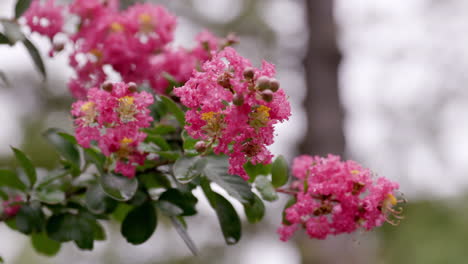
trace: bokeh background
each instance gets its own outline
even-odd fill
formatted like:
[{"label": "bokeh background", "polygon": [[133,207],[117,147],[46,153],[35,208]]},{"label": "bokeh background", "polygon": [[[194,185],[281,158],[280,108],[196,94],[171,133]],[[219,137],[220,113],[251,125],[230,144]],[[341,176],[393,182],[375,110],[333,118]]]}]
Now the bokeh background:
[{"label": "bokeh background", "polygon": [[[466,191],[468,179],[468,58],[468,0],[157,0],[178,16],[177,43],[190,46],[196,33],[206,28],[221,36],[234,31],[242,38],[237,50],[258,65],[263,57],[277,65],[278,77],[290,98],[293,108],[293,116],[289,122],[278,126],[277,142],[270,148],[276,153],[285,154],[290,161],[297,154],[318,154],[335,153],[360,162],[378,173],[401,183],[401,190],[409,201],[405,207],[405,220],[397,227],[387,225],[374,232],[340,236],[323,241],[311,240],[302,234],[287,243],[280,242],[275,232],[281,220],[280,212],[284,201],[269,204],[265,221],[254,226],[244,222],[243,240],[235,246],[225,246],[214,213],[202,197],[198,206],[200,214],[188,220],[189,232],[202,252],[199,257],[192,257],[182,241],[167,223],[161,222],[151,240],[140,246],[131,246],[120,236],[118,225],[105,225],[109,240],[97,243],[93,252],[82,252],[69,242],[54,259],[40,256],[31,248],[28,237],[10,230],[0,223],[0,255],[9,263],[55,263],[59,264],[118,263],[148,264],[155,263],[253,263],[257,264],[342,263],[352,264],[419,263],[468,263],[468,208]],[[49,75],[47,82],[42,82],[23,46],[0,46],[0,69],[9,77],[10,85],[0,84],[0,166],[11,166],[12,158],[9,146],[22,147],[36,165],[47,169],[55,166],[57,158],[40,135],[47,127],[59,127],[71,131],[73,124],[68,110],[72,101],[65,84],[72,72],[67,67],[67,54],[62,54],[52,59],[47,57],[48,41],[34,34],[31,39],[40,47]],[[1,0],[0,17],[12,17],[14,0]],[[121,1],[125,6],[137,1]]]}]

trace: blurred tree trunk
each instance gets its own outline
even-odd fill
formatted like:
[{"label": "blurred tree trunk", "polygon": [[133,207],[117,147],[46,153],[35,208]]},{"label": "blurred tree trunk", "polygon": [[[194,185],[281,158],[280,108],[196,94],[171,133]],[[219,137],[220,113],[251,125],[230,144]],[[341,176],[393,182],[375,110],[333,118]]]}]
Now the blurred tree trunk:
[{"label": "blurred tree trunk", "polygon": [[[339,99],[338,80],[338,67],[341,60],[341,54],[337,47],[336,32],[337,32],[334,17],[334,0],[305,0],[309,38],[307,54],[304,61],[307,89],[307,94],[304,102],[308,120],[307,133],[299,147],[300,153],[323,155],[330,153],[344,155],[345,143],[343,127],[344,112]],[[298,241],[302,256],[302,263],[306,264],[313,263],[323,263],[328,264],[337,263],[360,264],[376,262],[373,253],[369,238],[358,245],[351,236],[343,235],[329,238],[325,241],[313,240],[303,234]]]},{"label": "blurred tree trunk", "polygon": [[324,155],[330,153],[342,155],[344,153],[343,112],[339,99],[338,86],[338,66],[341,59],[341,55],[338,49],[336,41],[336,29],[333,12],[334,0],[306,0],[305,3],[307,15],[307,21],[309,32],[308,50],[304,62],[306,78],[307,92],[306,98],[304,102],[308,118],[307,133],[300,145],[299,149],[301,153]]}]

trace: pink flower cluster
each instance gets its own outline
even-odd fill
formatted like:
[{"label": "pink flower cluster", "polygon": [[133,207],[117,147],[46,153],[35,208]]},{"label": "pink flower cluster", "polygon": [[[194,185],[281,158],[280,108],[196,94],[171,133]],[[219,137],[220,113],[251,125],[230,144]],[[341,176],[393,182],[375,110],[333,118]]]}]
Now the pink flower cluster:
[{"label": "pink flower cluster", "polygon": [[79,144],[85,148],[89,148],[92,141],[96,141],[99,148],[105,156],[114,158],[116,162],[115,171],[120,173],[130,178],[135,176],[135,167],[144,163],[146,155],[138,149],[139,144],[146,138],[146,133],[140,132],[140,128],[148,127],[153,119],[150,115],[149,105],[153,103],[154,99],[152,95],[146,92],[137,92],[134,84],[117,83],[113,84],[109,83],[105,83],[101,88],[93,88],[89,89],[86,101],[82,100],[75,102],[72,107],[72,114],[75,118],[75,126],[76,138]]},{"label": "pink flower cluster", "polygon": [[26,23],[32,31],[48,37],[51,39],[53,39],[55,35],[62,31],[64,23],[64,13],[63,7],[55,4],[55,0],[48,0],[42,4],[40,0],[34,0],[31,4],[29,8],[24,14],[24,18],[26,19]]},{"label": "pink flower cluster", "polygon": [[[123,11],[119,10],[118,0],[74,0],[68,7],[57,7],[53,0],[41,4],[40,0],[35,0],[25,16],[28,25],[32,30],[47,36],[52,39],[54,35],[61,31],[64,22],[62,18],[66,15],[78,16],[79,22],[76,32],[67,35],[73,47],[70,57],[70,65],[74,68],[76,75],[69,83],[70,90],[74,97],[81,99],[86,97],[88,88],[97,86],[108,78],[108,69],[118,73],[124,82],[147,83],[158,93],[165,93],[171,89],[168,78],[178,83],[184,83],[190,77],[191,72],[212,56],[211,52],[220,50],[236,41],[232,37],[225,40],[219,39],[207,31],[200,33],[196,38],[196,46],[191,49],[171,45],[176,25],[176,17],[167,11],[164,7],[147,3],[138,3]],[[56,43],[51,55],[63,49],[65,43]]]},{"label": "pink flower cluster", "polygon": [[291,184],[291,189],[284,192],[293,193],[296,200],[294,204],[285,210],[285,220],[278,230],[281,240],[288,241],[297,229],[304,227],[311,238],[324,239],[331,234],[350,233],[361,227],[367,230],[380,226],[386,221],[393,224],[397,223],[389,217],[400,219],[401,210],[392,209],[399,202],[395,196],[399,185],[382,177],[374,179],[370,170],[364,168],[354,161],[341,161],[339,156],[330,155],[326,158],[303,155],[294,160],[292,171],[297,180]]},{"label": "pink flower cluster", "polygon": [[189,109],[186,113],[187,131],[194,138],[203,140],[207,146],[212,147],[215,153],[223,153],[228,155],[230,164],[229,173],[239,175],[245,179],[249,179],[243,166],[248,160],[254,164],[262,163],[266,164],[271,162],[272,155],[266,147],[273,143],[274,131],[274,124],[288,119],[291,113],[290,106],[283,89],[279,87],[278,81],[274,79],[275,69],[274,65],[264,61],[260,69],[252,67],[251,63],[237,53],[234,49],[227,47],[201,66],[201,71],[194,71],[192,76],[184,86],[175,89],[174,92]]},{"label": "pink flower cluster", "polygon": [[21,196],[18,195],[14,197],[9,199],[10,200],[4,201],[2,202],[3,212],[3,214],[7,217],[14,217],[19,211],[21,207],[21,203],[23,200]]}]

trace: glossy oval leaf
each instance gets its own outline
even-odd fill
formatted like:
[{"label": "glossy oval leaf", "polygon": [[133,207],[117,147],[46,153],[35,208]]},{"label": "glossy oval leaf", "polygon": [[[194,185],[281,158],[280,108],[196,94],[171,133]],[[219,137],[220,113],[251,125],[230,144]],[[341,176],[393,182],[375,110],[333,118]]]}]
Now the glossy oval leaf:
[{"label": "glossy oval leaf", "polygon": [[77,246],[81,249],[86,250],[90,250],[93,248],[94,236],[94,229],[96,224],[96,220],[92,218],[78,214],[60,214],[51,216],[49,219],[46,226],[47,233],[50,238],[60,242],[74,241]]},{"label": "glossy oval leaf", "polygon": [[248,220],[251,223],[256,223],[262,220],[264,216],[265,212],[265,207],[263,201],[256,195],[253,203],[249,204],[244,204],[244,210]]},{"label": "glossy oval leaf", "polygon": [[208,160],[203,173],[208,179],[217,184],[224,189],[233,197],[238,200],[242,203],[249,203],[253,202],[254,198],[254,194],[251,190],[251,186],[244,179],[237,175],[232,175],[228,173],[228,166],[229,166],[227,158],[223,156],[213,156],[207,157],[207,161]]},{"label": "glossy oval leaf", "polygon": [[4,186],[23,191],[25,191],[27,187],[26,186],[19,178],[17,174],[13,172],[14,171],[0,169],[0,187]]},{"label": "glossy oval leaf", "polygon": [[193,157],[183,156],[176,160],[173,166],[173,173],[176,179],[180,182],[185,184],[189,182],[195,178],[195,177],[200,176],[203,172],[207,163],[207,159],[203,157],[197,156]]},{"label": "glossy oval leaf", "polygon": [[41,232],[39,233],[35,233],[31,235],[31,242],[35,250],[39,253],[48,256],[52,256],[56,255],[59,251],[61,247],[61,243],[50,238],[49,238],[45,232]]},{"label": "glossy oval leaf", "polygon": [[166,96],[162,95],[160,97],[162,102],[163,102],[168,109],[171,114],[173,114],[176,119],[182,127],[185,125],[185,115],[183,111],[181,109],[173,100]]},{"label": "glossy oval leaf", "polygon": [[14,152],[16,159],[21,167],[23,168],[25,173],[28,178],[30,186],[34,186],[35,182],[36,182],[37,178],[36,170],[30,159],[21,151],[20,150],[13,147],[11,148]]},{"label": "glossy oval leaf", "polygon": [[198,201],[198,199],[191,193],[186,193],[182,192],[177,189],[169,189],[163,193],[159,198],[159,202],[168,202],[174,205],[182,210],[180,214],[177,215],[181,215],[186,216],[195,215],[197,212],[195,207]]},{"label": "glossy oval leaf", "polygon": [[103,191],[108,195],[114,199],[120,201],[128,201],[133,197],[137,190],[138,186],[138,182],[136,178],[130,179],[126,177],[118,175],[111,173],[105,173],[100,177],[100,181]]},{"label": "glossy oval leaf", "polygon": [[64,203],[65,199],[65,193],[61,190],[56,187],[53,187],[49,188],[42,188],[37,190],[35,194],[35,197],[40,201],[44,203],[51,204],[57,204]]},{"label": "glossy oval leaf", "polygon": [[43,134],[47,141],[54,146],[58,153],[66,160],[70,161],[75,167],[79,169],[81,165],[80,162],[80,154],[78,149],[76,145],[77,144],[76,140],[73,136],[63,132],[59,129],[51,128],[46,131]]},{"label": "glossy oval leaf", "polygon": [[16,222],[16,228],[21,232],[25,234],[30,234],[34,232],[39,232],[43,229],[45,221],[45,217],[40,207],[40,206],[26,204],[20,207],[19,213],[15,216]]},{"label": "glossy oval leaf", "polygon": [[226,244],[230,245],[235,244],[240,240],[241,236],[241,222],[239,217],[237,213],[231,203],[221,195],[213,191],[214,208],[216,212],[218,219]]},{"label": "glossy oval leaf", "polygon": [[128,242],[135,245],[142,244],[150,238],[154,232],[157,226],[157,216],[155,208],[151,202],[145,202],[140,206],[133,209],[128,213],[123,222],[121,228],[121,232]]},{"label": "glossy oval leaf", "polygon": [[274,187],[268,178],[269,177],[263,176],[258,176],[255,181],[255,186],[256,188],[259,192],[264,200],[269,201],[274,201],[278,199],[278,196],[276,191]]},{"label": "glossy oval leaf", "polygon": [[111,198],[104,192],[99,184],[95,184],[88,187],[85,197],[85,202],[87,207],[91,212],[96,214],[111,213],[117,206],[117,201]]},{"label": "glossy oval leaf", "polygon": [[271,171],[272,179],[272,185],[277,188],[282,186],[286,184],[288,181],[289,176],[288,169],[288,165],[286,159],[281,155],[275,159],[275,160],[272,165]]},{"label": "glossy oval leaf", "polygon": [[43,77],[45,80],[46,76],[46,71],[45,66],[39,51],[36,47],[29,39],[26,38],[22,41],[26,48],[28,52],[36,67]]},{"label": "glossy oval leaf", "polygon": [[33,0],[18,0],[15,6],[15,18],[20,18],[23,14],[29,7],[32,1]]}]

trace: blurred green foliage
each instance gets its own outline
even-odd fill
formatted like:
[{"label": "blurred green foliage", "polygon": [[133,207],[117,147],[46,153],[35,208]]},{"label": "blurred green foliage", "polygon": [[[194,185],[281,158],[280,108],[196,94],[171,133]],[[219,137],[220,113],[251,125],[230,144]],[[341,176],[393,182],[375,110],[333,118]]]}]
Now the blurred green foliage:
[{"label": "blurred green foliage", "polygon": [[459,200],[442,200],[420,201],[407,204],[404,214],[405,218],[398,227],[394,227],[387,224],[378,232],[381,239],[380,251],[381,263],[400,263],[423,264],[462,263],[468,263],[468,251],[466,248],[468,237],[468,207],[466,203],[467,197]]}]

